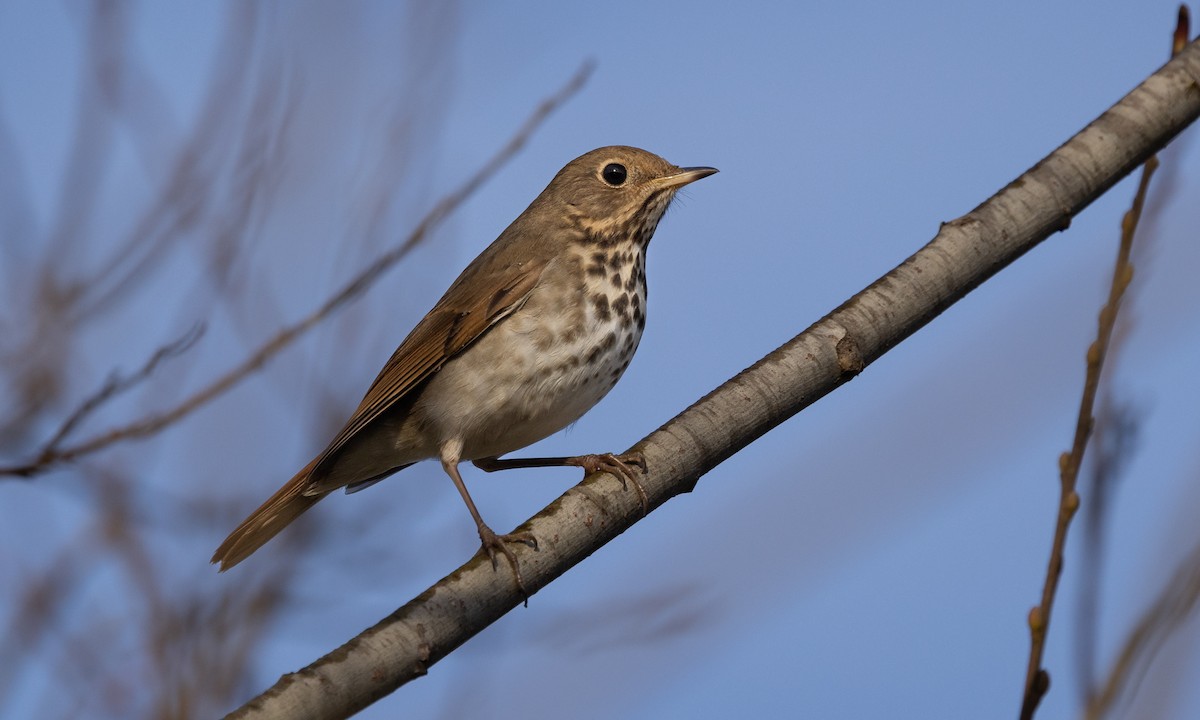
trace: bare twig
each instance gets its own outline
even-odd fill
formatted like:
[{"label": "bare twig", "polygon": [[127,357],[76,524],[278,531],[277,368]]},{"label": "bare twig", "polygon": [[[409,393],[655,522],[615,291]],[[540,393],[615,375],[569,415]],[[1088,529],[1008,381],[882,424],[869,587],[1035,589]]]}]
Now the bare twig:
[{"label": "bare twig", "polygon": [[162,412],[108,431],[70,446],[58,448],[39,457],[35,462],[11,468],[0,468],[0,475],[32,476],[58,465],[98,451],[118,442],[152,435],[193,412],[230,389],[331,314],[362,294],[384,274],[416,247],[442,222],[519,151],[542,123],[582,87],[592,72],[593,62],[584,63],[564,86],[542,102],[508,142],[463,184],[436,204],[404,241],[382,254],[318,308],[302,319],[282,329],[244,360],[174,407]]},{"label": "bare twig", "polygon": [[[1040,603],[1031,609],[1028,616],[1031,644],[1020,714],[1021,720],[1031,720],[1050,685],[1050,674],[1041,666],[1052,609],[1063,567],[1063,553],[1069,528],[1081,502],[1077,489],[1077,480],[1095,420],[1093,411],[1105,358],[1109,349],[1121,300],[1132,279],[1134,270],[1130,260],[1135,232],[1143,210],[1150,180],[1159,164],[1156,154],[1146,160],[1131,209],[1123,216],[1120,242],[1107,301],[1100,313],[1097,338],[1088,348],[1085,380],[1071,449],[1059,457],[1060,500],[1056,517],[1055,531]],[[1186,8],[1182,5],[1172,37],[1172,58],[1184,49],[1188,32],[1188,16]]]},{"label": "bare twig", "polygon": [[1077,479],[1094,422],[1093,410],[1103,364],[1108,349],[1121,299],[1133,276],[1133,267],[1129,260],[1133,239],[1151,177],[1158,164],[1156,157],[1152,157],[1146,162],[1132,208],[1124,215],[1120,246],[1107,301],[1100,313],[1098,336],[1088,349],[1086,374],[1072,448],[1059,457],[1060,497],[1054,537],[1040,604],[1031,609],[1028,619],[1031,636],[1031,646],[1021,713],[1022,720],[1030,720],[1049,687],[1049,674],[1041,666],[1047,631],[1063,564],[1063,554],[1067,533],[1080,502],[1076,489]]}]

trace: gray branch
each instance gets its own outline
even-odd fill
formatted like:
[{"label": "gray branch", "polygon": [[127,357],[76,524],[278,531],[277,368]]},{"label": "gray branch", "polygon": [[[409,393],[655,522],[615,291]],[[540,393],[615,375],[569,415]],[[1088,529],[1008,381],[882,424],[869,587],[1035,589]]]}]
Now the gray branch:
[{"label": "gray branch", "polygon": [[[780,348],[724,384],[637,444],[650,469],[642,481],[653,508],[695,487],[698,478],[754,440],[847,381],[966,294],[1053,233],[1068,227],[1071,218],[1165,145],[1200,115],[1200,42],[1195,42],[1062,146],[967,215],[943,225],[934,239],[904,262]],[[329,718],[349,716],[422,674],[432,665],[524,600],[503,565],[495,573],[486,557],[477,556],[382,621],[302,670],[283,676],[274,686],[229,717],[236,718]],[[595,474],[571,489],[519,528],[532,532],[540,539],[540,550],[517,549],[527,587],[536,592],[643,517],[637,494],[609,474]]]}]

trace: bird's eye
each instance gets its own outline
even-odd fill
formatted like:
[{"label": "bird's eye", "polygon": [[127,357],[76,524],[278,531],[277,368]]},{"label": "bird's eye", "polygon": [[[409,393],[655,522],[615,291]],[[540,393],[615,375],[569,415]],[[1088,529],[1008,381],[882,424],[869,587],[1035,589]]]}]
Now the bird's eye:
[{"label": "bird's eye", "polygon": [[627,180],[627,170],[624,165],[616,163],[611,163],[602,168],[601,176],[605,182],[614,187],[622,185]]}]

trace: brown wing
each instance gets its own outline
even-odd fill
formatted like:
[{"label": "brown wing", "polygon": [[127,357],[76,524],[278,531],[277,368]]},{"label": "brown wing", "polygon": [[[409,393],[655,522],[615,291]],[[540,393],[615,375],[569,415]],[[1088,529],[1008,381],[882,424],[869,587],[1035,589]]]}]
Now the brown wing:
[{"label": "brown wing", "polygon": [[313,465],[313,473],[317,475],[322,465],[360,431],[466,347],[497,322],[519,308],[539,282],[548,261],[527,261],[505,265],[493,273],[467,271],[460,276],[443,297],[400,345],[382,369],[351,418]]}]

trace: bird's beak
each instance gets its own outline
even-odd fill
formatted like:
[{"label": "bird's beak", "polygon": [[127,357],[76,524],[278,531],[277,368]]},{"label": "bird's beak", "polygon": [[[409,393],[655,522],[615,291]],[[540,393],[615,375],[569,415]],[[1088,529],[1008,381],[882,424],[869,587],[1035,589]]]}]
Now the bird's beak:
[{"label": "bird's beak", "polygon": [[679,172],[657,179],[657,183],[666,188],[678,188],[714,174],[718,172],[717,168],[707,167],[688,167],[686,168],[681,168]]}]

